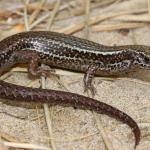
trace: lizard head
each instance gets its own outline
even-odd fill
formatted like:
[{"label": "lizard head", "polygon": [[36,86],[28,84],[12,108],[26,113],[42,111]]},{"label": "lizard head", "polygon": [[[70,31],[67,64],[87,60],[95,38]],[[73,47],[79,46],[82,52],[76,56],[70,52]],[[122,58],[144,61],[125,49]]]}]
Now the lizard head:
[{"label": "lizard head", "polygon": [[137,54],[136,52],[135,61],[134,59],[134,64],[140,67],[141,68],[147,69],[150,70],[150,55],[144,54],[146,53],[139,52]]}]

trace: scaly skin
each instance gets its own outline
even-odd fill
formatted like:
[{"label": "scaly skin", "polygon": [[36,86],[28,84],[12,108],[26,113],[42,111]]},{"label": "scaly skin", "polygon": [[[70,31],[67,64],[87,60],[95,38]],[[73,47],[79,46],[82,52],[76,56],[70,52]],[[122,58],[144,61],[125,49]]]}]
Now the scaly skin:
[{"label": "scaly skin", "polygon": [[113,117],[127,124],[132,130],[134,134],[135,138],[135,147],[139,144],[140,138],[141,135],[140,130],[136,122],[129,116],[125,113],[116,108],[111,106],[107,104],[96,100],[91,98],[76,94],[68,92],[59,91],[47,89],[42,89],[25,87],[12,84],[4,82],[5,81],[0,81],[0,97],[3,98],[10,100],[24,101],[27,102],[34,102],[47,103],[53,105],[69,106],[79,108],[81,109],[94,111],[98,113],[105,114],[109,116]]},{"label": "scaly skin", "polygon": [[96,72],[96,74],[104,76],[105,75],[114,75],[123,74],[139,68],[150,69],[150,46],[137,45],[115,46],[106,46],[83,39],[63,34],[53,32],[39,31],[31,31],[29,32],[25,32],[14,35],[9,37],[5,39],[0,42],[0,61],[1,59],[0,65],[1,69],[10,67],[17,63],[27,63],[31,58],[26,59],[21,58],[14,60],[14,56],[16,58],[15,52],[18,51],[21,53],[23,51],[29,53],[34,53],[39,57],[38,61],[49,65],[55,67],[73,70],[76,71],[86,72],[90,65],[94,65],[99,66]]},{"label": "scaly skin", "polygon": [[[142,45],[111,46],[107,46],[96,43],[83,39],[59,33],[42,31],[30,31],[17,34],[9,37],[5,39],[0,42],[0,69],[2,73],[15,65],[15,64],[22,63],[29,64],[28,70],[30,74],[37,76],[38,75],[43,75],[48,72],[39,68],[39,63],[43,63],[48,65],[52,67],[60,68],[82,72],[85,72],[84,83],[86,88],[92,88],[91,82],[95,74],[103,76],[118,75],[126,74],[127,72],[131,72],[142,68],[145,69],[150,69],[150,47]],[[41,102],[54,103],[58,105],[66,105],[90,110],[95,111],[99,113],[103,113],[118,119],[127,124],[131,127],[134,133],[135,139],[135,146],[139,143],[140,139],[140,130],[138,126],[134,120],[126,114],[119,110],[111,106],[93,99],[72,93],[50,90],[35,89],[19,86],[18,86],[0,81],[0,97],[3,98],[12,100],[35,101]]]}]

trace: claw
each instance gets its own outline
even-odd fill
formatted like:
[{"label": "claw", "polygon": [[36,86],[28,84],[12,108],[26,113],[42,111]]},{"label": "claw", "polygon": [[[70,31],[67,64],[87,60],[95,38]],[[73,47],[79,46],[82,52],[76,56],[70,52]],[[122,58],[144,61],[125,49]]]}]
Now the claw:
[{"label": "claw", "polygon": [[96,87],[95,89],[94,85],[90,84],[88,85],[84,85],[84,93],[88,93],[88,90],[92,96],[93,99],[96,93]]},{"label": "claw", "polygon": [[99,66],[97,65],[92,65],[90,66],[89,67],[86,73],[85,73],[83,81],[84,81],[84,92],[90,91],[90,92],[93,98],[95,96],[96,90],[92,84],[92,81],[97,70]]}]

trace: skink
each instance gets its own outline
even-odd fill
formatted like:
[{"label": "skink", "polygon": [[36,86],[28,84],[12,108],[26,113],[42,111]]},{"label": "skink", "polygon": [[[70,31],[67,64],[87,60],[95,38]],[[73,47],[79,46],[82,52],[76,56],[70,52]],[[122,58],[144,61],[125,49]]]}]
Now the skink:
[{"label": "skink", "polygon": [[[16,64],[21,63],[29,64],[28,69],[29,73],[35,76],[48,74],[46,70],[38,66],[43,63],[55,68],[61,68],[85,73],[84,80],[85,89],[93,89],[92,82],[94,75],[108,76],[113,75],[121,75],[142,68],[146,69],[150,69],[150,46],[137,45],[115,46],[107,46],[92,42],[87,40],[64,34],[60,33],[41,31],[30,31],[17,34],[9,37],[5,39],[0,42],[0,69],[2,73],[12,67]],[[52,90],[36,89],[19,86],[13,84],[0,81],[0,97],[3,98],[13,100],[28,101],[26,102],[34,101],[52,103],[56,105],[61,105],[77,107],[82,109],[86,109],[100,113],[103,113],[118,119],[127,124],[131,127],[135,137],[135,146],[139,143],[140,139],[140,130],[137,124],[133,119],[123,112],[114,107],[99,101],[86,97],[77,94],[59,91]]]}]

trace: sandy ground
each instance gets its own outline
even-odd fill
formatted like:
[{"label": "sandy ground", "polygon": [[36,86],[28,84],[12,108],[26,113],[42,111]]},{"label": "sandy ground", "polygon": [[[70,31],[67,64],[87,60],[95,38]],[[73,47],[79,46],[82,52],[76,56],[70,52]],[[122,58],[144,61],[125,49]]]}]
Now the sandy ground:
[{"label": "sandy ground", "polygon": [[[53,136],[56,147],[57,150],[106,150],[106,148],[102,138],[101,132],[99,129],[98,125],[100,125],[104,128],[109,139],[112,143],[114,150],[122,149],[123,150],[132,150],[134,146],[134,138],[130,128],[126,125],[116,120],[105,115],[97,114],[87,111],[80,110],[72,108],[65,108],[58,106],[50,107],[50,109],[52,122]],[[129,76],[128,78],[121,78],[110,81],[97,76],[94,80],[94,84],[97,89],[97,93],[95,99],[99,100],[116,107],[130,115],[138,124],[142,133],[141,141],[136,150],[150,150],[150,76],[150,71],[143,71],[143,70]],[[49,139],[42,106],[32,104],[10,103],[6,101],[2,101],[0,104],[0,111],[5,111],[14,115],[27,118],[22,120],[0,113],[0,132],[8,134],[16,138],[20,142],[32,143],[47,146],[49,146]],[[116,31],[114,32],[89,32],[89,39],[99,43],[110,45],[134,44],[135,40],[139,44],[145,44],[150,45],[150,29],[148,25],[147,27],[131,30],[126,36]],[[61,71],[60,80],[69,91],[80,94],[87,95],[83,93],[83,74],[65,72]],[[26,86],[27,84],[31,82],[26,73],[13,73],[13,75],[8,78],[7,81]],[[47,88],[62,90],[66,90],[53,78],[48,78],[46,83]],[[74,35],[82,38],[84,36],[83,32],[79,32]],[[34,80],[34,87],[39,87],[39,80]]]}]

